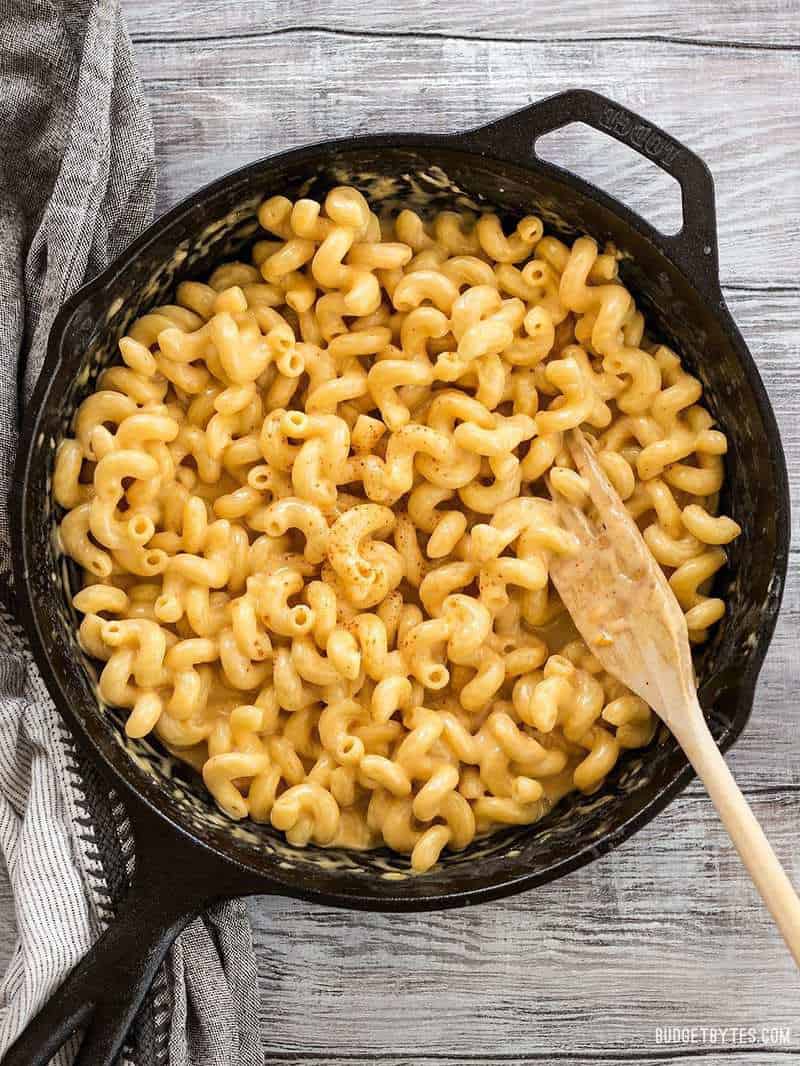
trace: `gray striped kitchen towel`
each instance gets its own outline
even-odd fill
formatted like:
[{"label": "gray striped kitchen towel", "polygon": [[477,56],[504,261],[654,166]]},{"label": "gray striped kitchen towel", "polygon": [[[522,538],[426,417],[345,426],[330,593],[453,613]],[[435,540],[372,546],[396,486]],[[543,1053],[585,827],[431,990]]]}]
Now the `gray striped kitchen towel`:
[{"label": "gray striped kitchen towel", "polygon": [[[61,303],[85,278],[101,269],[151,219],[155,187],[152,131],[118,0],[0,0],[0,455],[0,843],[13,889],[18,937],[15,952],[0,986],[0,1056],[109,921],[125,892],[132,859],[132,840],[123,807],[81,760],[34,667],[13,617],[13,591],[9,571],[8,495],[20,412],[41,368],[49,327]],[[162,968],[122,1058],[131,1066],[264,1066],[257,1024],[257,977],[245,907],[238,902],[221,905],[186,928]],[[72,1061],[75,1043],[53,1060],[62,1066]]]}]

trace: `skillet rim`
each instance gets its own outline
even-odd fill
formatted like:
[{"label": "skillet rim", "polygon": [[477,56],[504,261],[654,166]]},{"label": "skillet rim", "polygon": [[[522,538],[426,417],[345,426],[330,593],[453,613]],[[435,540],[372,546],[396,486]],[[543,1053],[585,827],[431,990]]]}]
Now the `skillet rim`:
[{"label": "skillet rim", "polygon": [[[138,766],[120,746],[113,747],[114,758],[105,751],[81,714],[72,707],[50,658],[34,605],[27,576],[30,563],[28,485],[32,451],[49,398],[53,372],[65,362],[62,349],[67,325],[80,306],[104,289],[170,225],[228,186],[247,181],[256,173],[283,163],[300,163],[332,153],[371,148],[415,148],[430,152],[440,147],[506,163],[572,187],[598,203],[656,247],[698,295],[705,299],[699,280],[692,278],[677,256],[675,238],[666,238],[623,204],[582,179],[537,157],[533,151],[528,159],[480,147],[480,132],[496,124],[492,122],[476,129],[452,134],[383,133],[318,142],[255,160],[201,187],[160,216],[113,260],[103,272],[76,291],[58,311],[50,331],[46,355],[20,431],[10,496],[12,561],[17,607],[37,665],[59,713],[97,766],[124,795],[134,829],[140,812],[151,827],[154,815],[164,835],[176,835],[206,860],[228,867],[240,875],[234,891],[243,894],[277,893],[330,906],[381,911],[423,911],[458,907],[505,897],[563,877],[616,847],[657,816],[696,776],[688,762],[640,810],[602,837],[549,866],[545,871],[523,873],[482,886],[463,888],[419,898],[391,894],[347,893],[310,886],[300,873],[282,871],[277,861],[268,873],[251,864],[241,853],[232,854],[203,839],[183,822],[178,811],[174,817],[157,804],[169,794]],[[776,490],[776,539],[772,578],[759,630],[735,687],[736,714],[719,747],[724,752],[740,737],[752,711],[754,689],[777,623],[786,578],[790,541],[790,503],[788,475],[777,421],[756,364],[730,314],[715,275],[710,282],[720,302],[711,308],[733,349],[764,423]],[[148,843],[137,834],[137,846]]]}]

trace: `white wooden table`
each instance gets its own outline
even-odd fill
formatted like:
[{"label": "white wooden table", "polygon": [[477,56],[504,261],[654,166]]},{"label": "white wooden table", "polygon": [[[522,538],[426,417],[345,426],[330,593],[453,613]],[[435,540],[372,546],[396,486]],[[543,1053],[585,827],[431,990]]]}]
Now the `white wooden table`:
[{"label": "white wooden table", "polygon": [[[795,515],[800,515],[800,367],[798,359],[800,198],[800,0],[752,0],[677,2],[595,0],[398,0],[293,0],[123,0],[157,132],[161,209],[234,166],[300,143],[353,133],[412,129],[448,131],[477,124],[568,86],[590,86],[630,106],[685,141],[707,160],[716,178],[722,278],[727,300],[759,364],[780,421],[791,470]],[[445,914],[401,916],[346,913],[279,899],[254,900],[251,910],[259,961],[263,1036],[267,1062],[318,1064],[456,1064],[678,1062],[779,1066],[800,1060],[800,986],[791,962],[733,854],[702,790],[694,785],[654,822],[615,852],[563,880],[508,901]],[[779,627],[759,687],[752,722],[729,760],[795,883],[800,885],[800,580],[796,545]],[[558,157],[658,221],[667,217],[666,202],[644,163],[631,164],[620,147],[589,153],[579,135],[561,137]],[[0,882],[0,965],[15,935],[7,881]],[[660,1028],[697,1026],[680,1044],[659,1043]],[[745,1030],[711,1036],[699,1027]]]}]

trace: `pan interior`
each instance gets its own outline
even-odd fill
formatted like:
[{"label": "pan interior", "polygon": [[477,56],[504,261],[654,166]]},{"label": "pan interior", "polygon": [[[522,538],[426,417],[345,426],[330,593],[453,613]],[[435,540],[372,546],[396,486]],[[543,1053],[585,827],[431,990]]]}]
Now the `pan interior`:
[{"label": "pan interior", "polygon": [[96,671],[75,640],[78,618],[68,602],[77,575],[57,550],[55,510],[49,493],[54,452],[81,400],[92,391],[99,371],[116,360],[117,342],[134,318],[168,299],[179,280],[205,279],[220,261],[244,257],[257,235],[256,207],[266,195],[322,197],[333,184],[354,184],[378,207],[412,206],[419,212],[492,206],[510,221],[530,212],[541,215],[548,231],[568,240],[587,232],[601,242],[612,238],[625,255],[620,272],[645,313],[652,333],[676,348],[704,384],[707,402],[729,439],[727,486],[721,507],[744,528],[715,587],[728,602],[728,615],[697,659],[702,698],[714,736],[725,745],[735,739],[746,721],[753,684],[775,609],[781,482],[770,453],[763,416],[736,339],[649,237],[602,203],[551,173],[486,158],[440,142],[384,145],[355,144],[303,150],[247,168],[189,200],[151,230],[60,324],[51,343],[47,394],[31,443],[23,528],[28,550],[28,591],[50,674],[60,689],[59,699],[118,773],[191,833],[255,871],[301,887],[304,893],[328,892],[379,907],[402,895],[406,905],[424,907],[446,895],[461,901],[523,878],[529,883],[548,880],[598,854],[626,836],[669,797],[687,764],[671,738],[662,736],[648,750],[627,753],[595,796],[571,795],[538,825],[497,833],[442,861],[424,877],[410,877],[407,859],[384,850],[366,853],[292,848],[270,827],[231,822],[218,811],[199,778],[152,742],[126,738],[121,714],[100,705],[95,686]]}]

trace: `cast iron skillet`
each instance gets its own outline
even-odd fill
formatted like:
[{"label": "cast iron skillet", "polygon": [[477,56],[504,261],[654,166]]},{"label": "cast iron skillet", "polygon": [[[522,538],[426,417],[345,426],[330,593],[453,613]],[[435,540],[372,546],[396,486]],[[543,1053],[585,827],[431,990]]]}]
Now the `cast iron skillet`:
[{"label": "cast iron skillet", "polygon": [[[74,576],[56,548],[50,488],[54,451],[81,399],[92,390],[98,371],[115,358],[116,342],[134,316],[165,300],[182,277],[205,278],[219,261],[246,253],[256,234],[255,207],[265,195],[322,195],[332,184],[355,183],[371,198],[438,208],[485,202],[512,218],[531,212],[542,215],[549,230],[569,239],[582,232],[613,241],[632,258],[622,262],[621,275],[661,338],[676,347],[703,381],[708,401],[729,437],[728,490],[722,506],[744,527],[718,584],[729,603],[728,617],[698,661],[702,702],[719,745],[726,749],[740,734],[750,713],[755,682],[776,621],[786,569],[789,535],[787,474],[776,424],[755,365],[725,306],[719,285],[713,186],[709,171],[694,153],[631,112],[590,91],[559,94],[476,130],[450,135],[386,134],[327,142],[254,163],[197,192],[154,225],[99,277],[76,294],[60,312],[51,334],[47,360],[25,421],[17,464],[14,500],[14,572],[22,620],[48,690],[76,738],[124,800],[136,838],[136,874],[116,920],[7,1053],[5,1066],[43,1066],[72,1031],[87,1026],[78,1066],[109,1066],[167,949],[184,925],[216,899],[235,895],[277,893],[335,906],[398,911],[445,908],[497,898],[559,878],[611,849],[656,815],[690,781],[692,771],[671,738],[643,753],[628,753],[598,796],[571,796],[540,824],[505,832],[449,856],[425,876],[408,877],[407,863],[384,850],[365,854],[290,847],[268,827],[231,823],[219,814],[197,779],[148,742],[126,739],[121,717],[97,702],[92,665],[78,647],[65,585]],[[536,157],[535,143],[539,135],[579,120],[633,147],[680,182],[685,220],[680,234],[665,237],[606,194]]]}]

